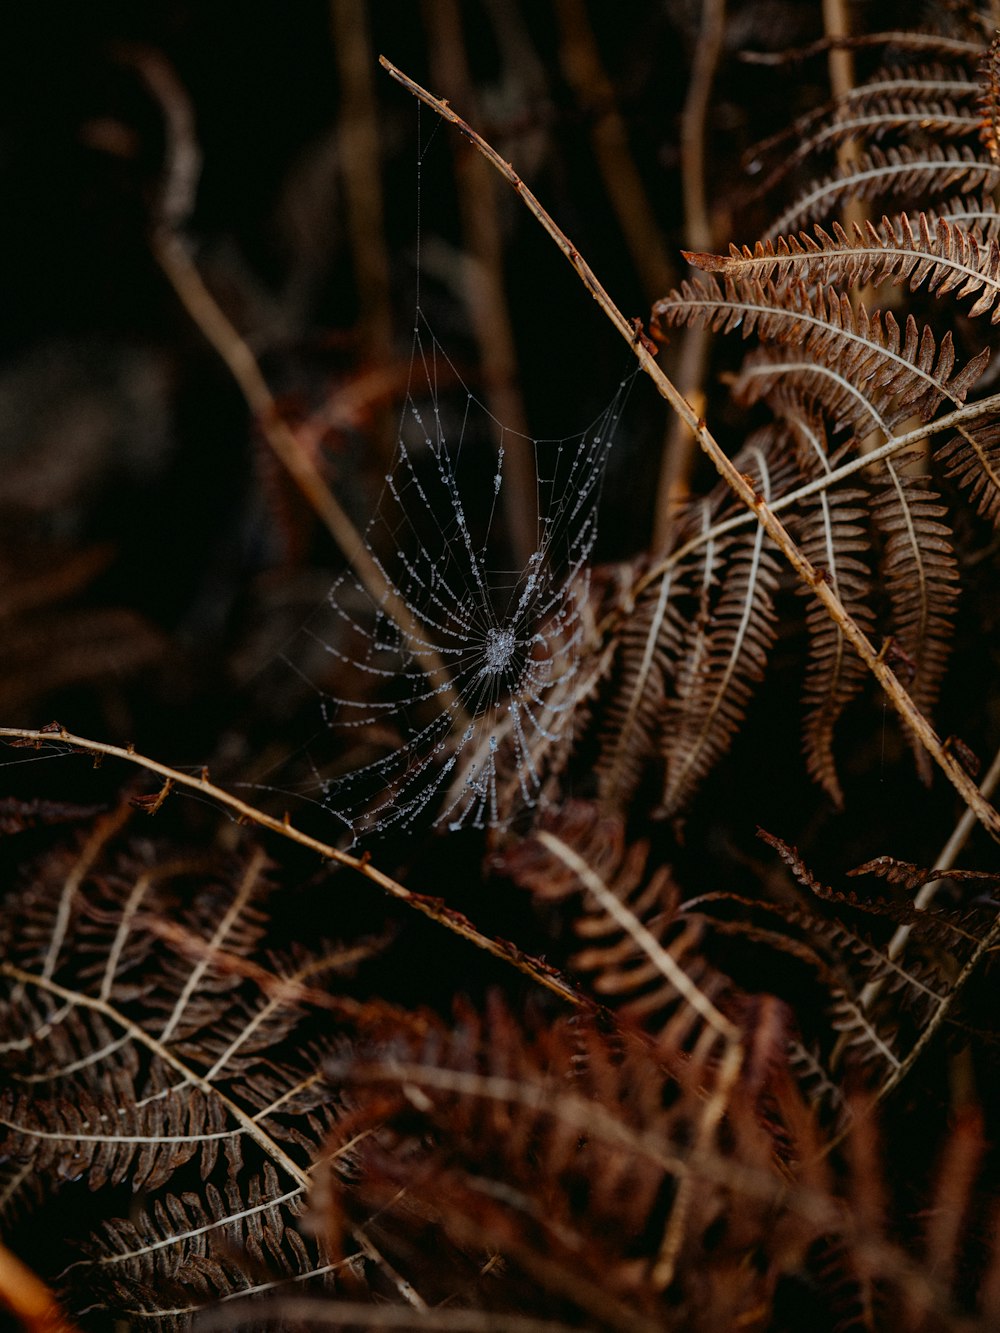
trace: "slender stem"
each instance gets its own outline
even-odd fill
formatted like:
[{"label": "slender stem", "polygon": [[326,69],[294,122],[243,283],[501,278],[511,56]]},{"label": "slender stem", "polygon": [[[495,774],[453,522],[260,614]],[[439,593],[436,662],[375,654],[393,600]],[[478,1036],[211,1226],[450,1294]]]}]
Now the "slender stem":
[{"label": "slender stem", "polygon": [[[822,0],[822,6],[824,26],[829,43],[827,50],[828,66],[832,91],[836,98],[847,97],[854,85],[854,68],[853,53],[849,45],[842,40],[850,36],[850,26],[844,0]],[[855,153],[849,152],[842,155],[838,152],[838,161],[843,164],[853,159]]]},{"label": "slender stem", "polygon": [[[600,47],[592,27],[584,0],[556,0],[555,11],[560,30],[559,59],[564,75],[588,121],[595,160],[603,180],[608,201],[613,210],[633,264],[650,302],[656,299],[672,285],[673,266],[630,147],[626,124],[619,108],[615,88],[602,63]],[[691,81],[692,90],[697,86],[705,60],[699,39]],[[682,155],[685,135],[700,134],[699,126],[689,126],[687,109],[682,124]],[[707,10],[716,11],[725,0],[707,0]],[[696,162],[700,157],[700,146],[692,152]],[[699,202],[704,209],[704,190],[702,185]],[[710,81],[713,60],[708,65]]]},{"label": "slender stem", "polygon": [[[850,105],[850,96],[854,86],[854,53],[847,41],[850,37],[850,18],[846,0],[823,0],[822,6],[825,31],[830,41],[827,57],[831,88],[836,103],[830,133],[836,132],[843,118],[843,108]],[[837,146],[836,157],[838,167],[845,176],[857,165],[861,154],[861,143],[858,138],[849,136],[841,139]],[[842,220],[849,233],[855,224],[863,227],[866,217],[866,211],[860,199],[853,197],[845,201]],[[868,305],[872,296],[872,287],[866,286],[857,289],[852,295],[852,303],[856,308],[862,304]],[[863,441],[862,450],[867,448]]]},{"label": "slender stem", "polygon": [[[455,731],[465,730],[469,721],[443,661],[430,645],[430,637],[383,574],[310,455],[283,417],[251,348],[222,310],[191,257],[182,230],[194,207],[201,162],[192,106],[186,90],[167,61],[140,48],[125,51],[158,103],[164,120],[166,140],[160,195],[154,211],[156,221],[150,241],[153,254],[194,323],[227,366],[257,420],[265,440],[340,549],[373,601],[387,610],[407,638],[422,645],[421,659],[430,680],[439,688],[442,707],[451,712]],[[347,193],[361,286],[370,320],[374,320],[369,353],[386,361],[391,348],[388,320],[388,269],[375,256],[381,231],[381,201],[376,184],[358,185],[358,170],[348,169]],[[373,96],[369,81],[367,104],[361,75],[345,91],[352,110],[344,119],[350,143],[345,159],[364,155],[369,168],[360,175],[371,177],[370,162],[377,157],[377,139],[359,128]],[[333,21],[364,48],[366,35],[357,28],[363,15],[355,0],[332,0]],[[357,253],[361,231],[366,235],[363,253]],[[374,306],[385,307],[377,319]]]},{"label": "slender stem", "polygon": [[[330,0],[329,9],[333,46],[341,92],[340,114],[338,119],[339,163],[345,198],[347,226],[353,262],[361,346],[373,367],[384,370],[392,364],[394,351],[390,264],[385,234],[378,110],[375,95],[367,0]],[[395,446],[395,430],[391,412],[385,407],[378,413],[373,435],[381,455],[381,472],[391,461]]]},{"label": "slender stem", "polygon": [[412,892],[371,864],[366,853],[355,857],[293,827],[287,817],[281,820],[268,815],[211,782],[204,773],[200,776],[178,770],[127,748],[78,736],[62,728],[52,730],[0,727],[0,738],[31,744],[40,749],[47,745],[60,744],[94,755],[104,755],[120,759],[168,779],[176,786],[195,791],[232,811],[243,821],[274,832],[316,853],[323,858],[355,871],[390,895],[459,936],[512,966],[571,1004],[582,1006],[585,1002],[564,980],[511,945],[482,935],[465,916],[449,909],[438,899]]},{"label": "slender stem", "polygon": [[573,267],[581,281],[625,341],[662,396],[691,429],[718,472],[761,525],[792,566],[801,582],[813,592],[838,628],[882,686],[894,708],[996,842],[1000,840],[1000,815],[982,796],[973,780],[945,747],[884,659],[848,612],[822,573],[808,560],[769,505],[755,492],[752,482],[735,467],[696,412],[660,368],[646,341],[618,308],[588,264],[513,169],[453,109],[418,85],[383,56],[379,61],[395,80],[456,128],[478,148],[512,186]]},{"label": "slender stem", "polygon": [[421,644],[421,660],[432,683],[439,688],[442,710],[452,713],[454,730],[462,731],[470,722],[451,684],[446,666],[431,646],[431,638],[397,592],[388,583],[351,520],[330,489],[317,466],[283,417],[251,349],[223,312],[193,262],[181,237],[163,227],[155,232],[152,243],[155,256],[189,315],[229,368],[259,424],[266,441],[345,556],[370,598],[391,616],[407,640]]}]

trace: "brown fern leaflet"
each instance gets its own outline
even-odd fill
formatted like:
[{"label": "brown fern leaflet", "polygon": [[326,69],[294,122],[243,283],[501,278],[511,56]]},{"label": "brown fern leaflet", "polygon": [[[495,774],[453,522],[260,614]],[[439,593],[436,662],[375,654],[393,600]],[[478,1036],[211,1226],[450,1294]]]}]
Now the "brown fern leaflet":
[{"label": "brown fern leaflet", "polygon": [[374,946],[260,957],[267,927],[268,863],[259,849],[227,864],[205,857],[162,859],[114,843],[123,818],[118,812],[103,819],[83,847],[69,845],[41,866],[16,901],[8,901],[2,942],[4,1091],[0,1097],[0,1125],[9,1172],[2,1198],[5,1215],[12,1216],[31,1183],[44,1179],[50,1196],[80,1180],[95,1194],[126,1184],[137,1201],[126,1216],[111,1217],[64,1270],[70,1298],[160,1327],[179,1327],[204,1302],[267,1288],[296,1273],[331,1282],[335,1269],[297,1221],[305,1208],[311,1161],[329,1124],[330,1092],[315,1069],[316,1051],[296,1050],[293,1036],[310,1008],[325,1001],[317,982],[363,960]]}]

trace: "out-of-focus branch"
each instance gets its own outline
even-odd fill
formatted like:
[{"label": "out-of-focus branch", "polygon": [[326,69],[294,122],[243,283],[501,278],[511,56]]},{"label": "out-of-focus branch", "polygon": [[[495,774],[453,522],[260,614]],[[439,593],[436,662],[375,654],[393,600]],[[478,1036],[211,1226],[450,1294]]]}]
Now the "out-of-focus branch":
[{"label": "out-of-focus branch", "polygon": [[0,1305],[16,1319],[25,1333],[77,1333],[76,1326],[70,1322],[60,1308],[54,1295],[35,1273],[4,1245],[0,1242]]},{"label": "out-of-focus branch", "polygon": [[[608,198],[649,302],[661,297],[673,284],[673,267],[630,149],[625,122],[618,108],[615,89],[604,68],[584,0],[557,0],[556,10],[560,26],[560,63],[579,105],[588,117],[592,145]],[[710,5],[722,0],[707,0]]]},{"label": "out-of-focus branch", "polygon": [[161,226],[153,235],[152,245],[155,256],[189,315],[229,368],[258,423],[265,440],[333,538],[374,603],[390,614],[408,641],[421,644],[421,659],[429,680],[442,690],[438,696],[442,709],[451,712],[455,729],[464,729],[469,721],[460,700],[449,683],[450,675],[438,654],[431,647],[431,637],[395,590],[388,583],[349,516],[333,494],[314,461],[283,417],[250,347],[233,326],[202,279],[181,237]]},{"label": "out-of-focus branch", "polygon": [[[823,17],[825,31],[830,42],[827,57],[831,90],[835,98],[846,98],[855,85],[855,71],[854,52],[846,43],[851,35],[850,19],[846,0],[823,0]],[[846,174],[859,158],[861,147],[857,140],[848,138],[837,145],[837,167]],[[842,222],[850,233],[853,223],[863,227],[868,213],[862,202],[852,198],[844,206]],[[856,290],[853,298],[856,304],[868,304],[872,293],[870,286]]]},{"label": "out-of-focus branch", "polygon": [[201,158],[195,136],[194,114],[186,91],[167,62],[141,48],[122,53],[137,69],[160,106],[166,128],[166,148],[160,198],[151,238],[152,251],[178,297],[197,327],[229,368],[259,426],[269,447],[331,535],[374,603],[390,613],[407,640],[420,643],[427,676],[437,689],[442,709],[451,713],[454,727],[461,730],[469,724],[465,710],[450,684],[450,675],[440,656],[430,647],[430,636],[386,579],[349,516],[337,500],[309,452],[283,417],[251,348],[226,315],[199,273],[180,229],[192,212]]},{"label": "out-of-focus branch", "polygon": [[[823,18],[826,35],[830,43],[827,50],[828,65],[832,92],[837,98],[846,95],[854,87],[854,68],[853,51],[849,45],[841,45],[841,39],[850,38],[850,26],[844,0],[823,0]],[[848,152],[846,159],[840,159],[839,164],[852,159],[855,153]]]},{"label": "out-of-focus branch", "polygon": [[118,58],[138,72],[158,106],[163,120],[164,134],[163,162],[159,180],[159,191],[155,209],[157,222],[173,230],[181,229],[187,224],[193,211],[202,167],[202,156],[198,140],[193,106],[185,88],[171,65],[158,50],[138,44],[122,44],[117,49]]},{"label": "out-of-focus branch", "polygon": [[[524,569],[538,545],[538,511],[534,457],[518,377],[514,337],[504,292],[503,243],[499,220],[497,180],[483,159],[461,142],[454,143],[455,174],[466,254],[463,273],[465,294],[477,344],[485,392],[490,411],[497,422],[497,445],[504,450],[504,487],[501,497],[513,554],[518,565]],[[473,95],[463,38],[460,9],[455,0],[424,0],[423,13],[428,40],[430,63],[435,81],[453,100],[472,105]]]},{"label": "out-of-focus branch", "polygon": [[[687,249],[693,249],[692,237],[699,236],[706,246],[713,247],[714,237],[707,205],[706,180],[706,127],[709,104],[725,28],[725,0],[703,0],[702,15],[681,122],[681,172]],[[690,477],[697,451],[697,440],[676,413],[670,420],[663,447],[654,520],[652,549],[659,552],[668,546],[677,513],[690,492]],[[704,383],[711,335],[706,327],[687,327],[681,332],[673,375],[682,394],[700,413],[704,398]]]},{"label": "out-of-focus branch", "polygon": [[[594,151],[612,205],[648,299],[653,302],[674,283],[673,268],[629,148],[624,120],[617,108],[614,89],[603,68],[584,0],[557,0],[562,35],[561,56],[564,72],[582,107],[591,114]],[[705,144],[708,106],[724,33],[725,0],[703,0],[702,19],[694,49],[689,85],[681,120],[681,171],[685,218],[684,234],[691,249],[694,237],[710,248],[713,236],[706,199]],[[676,414],[671,419],[663,441],[652,540],[654,551],[667,547],[675,514],[689,492],[689,478],[697,448],[696,439]],[[673,349],[673,378],[688,400],[700,404],[710,338],[707,330],[691,327],[679,334]]]},{"label": "out-of-focus branch", "polygon": [[[341,91],[341,111],[339,119],[340,165],[347,206],[347,221],[357,289],[361,343],[366,359],[377,369],[386,369],[393,360],[393,328],[390,269],[385,235],[377,104],[373,84],[374,61],[370,43],[365,0],[330,0],[331,25]],[[391,416],[384,411],[374,433],[385,463],[389,463],[394,447]]]}]

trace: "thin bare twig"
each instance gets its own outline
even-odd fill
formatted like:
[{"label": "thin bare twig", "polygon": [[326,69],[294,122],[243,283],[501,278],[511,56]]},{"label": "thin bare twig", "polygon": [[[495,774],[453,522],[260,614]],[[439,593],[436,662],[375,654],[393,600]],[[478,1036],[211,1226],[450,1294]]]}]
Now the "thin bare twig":
[{"label": "thin bare twig", "polygon": [[768,504],[756,493],[751,481],[738,471],[699,416],[660,368],[646,341],[615,304],[587,263],[510,165],[450,107],[424,89],[382,56],[379,60],[393,78],[468,138],[509,182],[576,271],[579,278],[632,351],[660,394],[689,426],[720,475],[753,514],[794,569],[800,581],[814,593],[858,655],[879,682],[897,712],[993,838],[1000,842],[1000,814],[985,800],[961,764],[947,750],[884,659],[850,615],[822,573],[806,557]]},{"label": "thin bare twig", "polygon": [[34,745],[38,749],[53,745],[67,746],[87,754],[114,757],[172,780],[175,786],[195,791],[233,812],[242,821],[269,830],[316,853],[321,857],[355,871],[393,897],[471,943],[514,967],[563,999],[578,1007],[587,1003],[558,974],[524,954],[513,945],[482,935],[465,916],[448,908],[438,899],[412,892],[371,864],[366,854],[354,856],[296,829],[287,817],[283,820],[270,816],[211,782],[204,771],[199,776],[179,770],[127,748],[78,736],[62,728],[47,730],[6,727],[0,729],[0,738]]}]

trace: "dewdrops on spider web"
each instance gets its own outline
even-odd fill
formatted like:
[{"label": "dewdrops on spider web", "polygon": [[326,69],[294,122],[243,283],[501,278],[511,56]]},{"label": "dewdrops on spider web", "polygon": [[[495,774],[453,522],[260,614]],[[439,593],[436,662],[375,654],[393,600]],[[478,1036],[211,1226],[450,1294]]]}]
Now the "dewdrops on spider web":
[{"label": "dewdrops on spider web", "polygon": [[410,381],[400,420],[395,457],[357,561],[332,586],[322,615],[302,629],[329,668],[312,676],[324,724],[342,741],[347,759],[363,758],[346,773],[316,762],[315,775],[323,803],[358,836],[428,822],[447,827],[501,825],[541,796],[547,751],[562,740],[581,690],[587,643],[587,596],[602,479],[617,420],[632,377],[622,383],[599,419],[578,437],[531,442],[536,467],[537,545],[521,568],[510,568],[502,522],[510,437],[464,385],[421,315],[417,319]]}]

